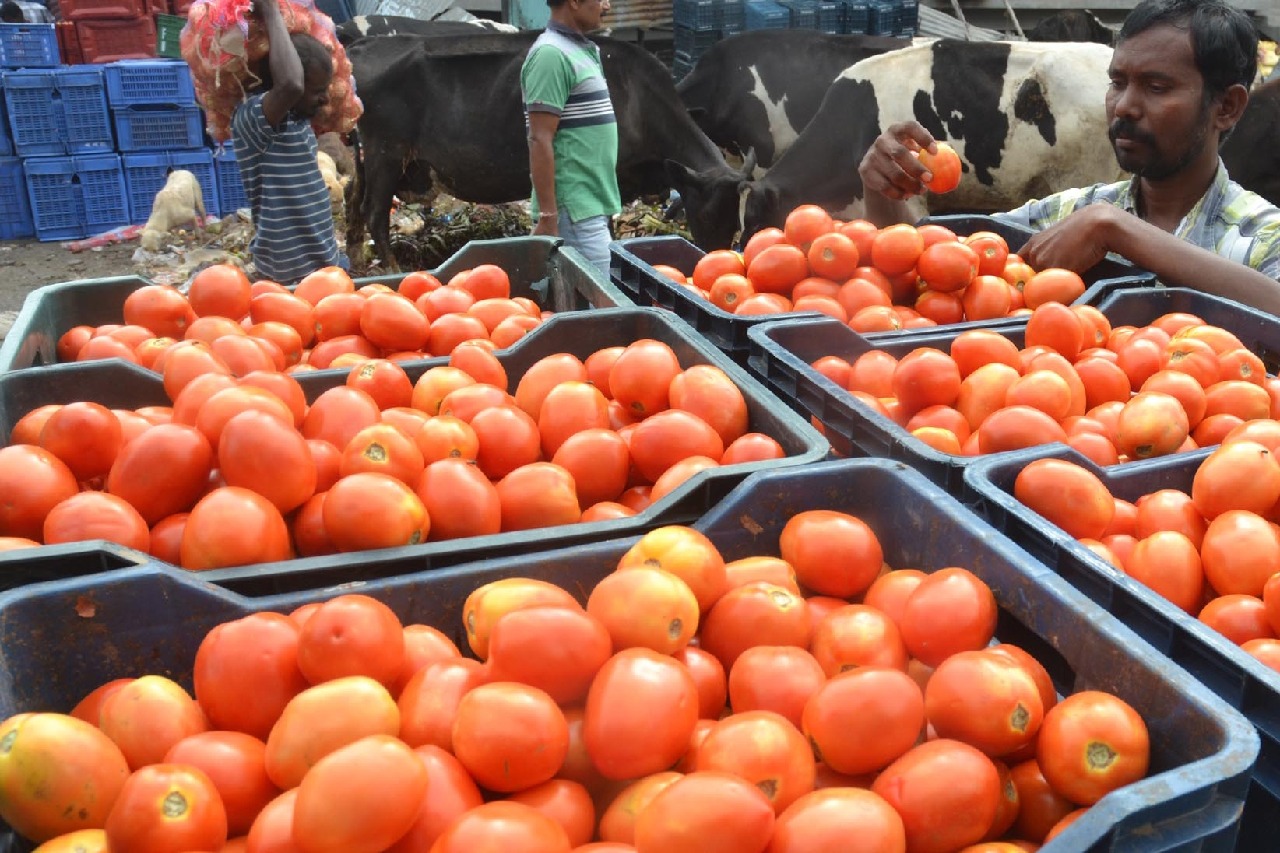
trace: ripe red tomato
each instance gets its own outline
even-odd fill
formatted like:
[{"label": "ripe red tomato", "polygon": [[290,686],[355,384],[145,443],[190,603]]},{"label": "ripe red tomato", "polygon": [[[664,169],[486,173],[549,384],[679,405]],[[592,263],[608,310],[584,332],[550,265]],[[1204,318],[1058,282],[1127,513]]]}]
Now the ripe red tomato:
[{"label": "ripe red tomato", "polygon": [[780,715],[770,711],[739,711],[713,725],[698,748],[695,769],[701,771],[730,773],[751,783],[765,793],[775,812],[779,814],[797,799],[813,789],[815,768],[814,755],[809,743],[796,726]]},{"label": "ripe red tomato", "polygon": [[469,658],[459,658],[454,660],[440,661],[429,665],[412,676],[399,694],[400,737],[412,747],[431,745],[452,751],[452,732],[458,706],[463,696],[473,688],[485,683],[484,669],[480,663]]},{"label": "ripe red tomato", "polygon": [[868,790],[848,787],[840,787],[809,793],[794,802],[788,809],[778,816],[769,849],[773,853],[804,853],[808,851],[841,849],[856,837],[858,849],[867,853],[895,853],[906,849],[906,837],[902,819],[884,799]]},{"label": "ripe red tomato", "polygon": [[417,820],[428,785],[427,770],[419,756],[393,735],[375,735],[363,738],[333,751],[316,762],[301,781],[293,814],[293,837],[297,846],[311,853],[381,853],[403,836]]},{"label": "ripe red tomato", "polygon": [[[308,686],[297,665],[298,624],[279,613],[262,612],[219,624],[204,637],[196,653],[193,678],[195,697],[214,728],[243,732],[264,740],[290,700]],[[254,696],[254,702],[244,702],[244,696]]]},{"label": "ripe red tomato", "polygon": [[186,765],[161,763],[147,766],[135,771],[125,783],[105,822],[106,835],[110,849],[136,851],[140,853],[176,853],[187,850],[218,850],[226,843],[228,836],[227,816],[216,787],[203,771]]},{"label": "ripe red tomato", "polygon": [[373,679],[363,676],[349,676],[320,684],[302,691],[290,700],[271,729],[266,742],[265,766],[269,777],[281,790],[296,787],[315,763],[335,750],[368,736],[380,734],[394,736],[400,732],[400,716],[395,701],[386,688]]},{"label": "ripe red tomato", "polygon": [[1146,775],[1150,756],[1150,743],[1146,724],[1138,713],[1121,698],[1099,691],[1081,691],[1065,698],[1046,714],[1038,739],[1037,760],[1046,779],[1055,791],[1078,805],[1091,805],[1111,791],[1140,779]]},{"label": "ripe red tomato", "polygon": [[388,848],[387,853],[415,853],[422,850],[428,850],[453,822],[469,811],[482,805],[485,799],[463,766],[452,754],[436,746],[426,745],[413,750],[426,769],[428,794],[422,798],[420,808],[410,829],[394,844]]},{"label": "ripe red tomato", "polygon": [[882,772],[872,785],[872,791],[887,800],[903,819],[909,849],[923,853],[947,853],[981,840],[987,833],[995,818],[1001,794],[999,774],[991,759],[973,747],[955,740],[940,738],[914,747]]},{"label": "ripe red tomato", "polygon": [[431,849],[433,853],[470,853],[487,848],[512,853],[571,853],[570,841],[559,823],[530,806],[523,803],[501,800],[484,804],[463,814],[446,829]]},{"label": "ripe red tomato", "polygon": [[864,592],[879,573],[883,560],[882,548],[873,530],[862,521],[846,513],[827,510],[814,510],[795,514],[785,524],[779,540],[780,554],[795,570],[798,581],[805,587],[817,593],[846,599]]},{"label": "ripe red tomato", "polygon": [[982,580],[963,568],[951,567],[934,572],[926,577],[908,598],[903,611],[901,627],[902,637],[910,654],[929,666],[936,666],[952,654],[960,651],[981,649],[988,645],[994,633],[997,615],[997,606],[991,590]]},{"label": "ripe red tomato", "polygon": [[522,790],[546,781],[554,776],[567,755],[569,742],[568,727],[562,711],[544,691],[518,683],[498,682],[476,687],[464,695],[458,705],[452,733],[453,752],[479,785],[493,791],[510,792]]},{"label": "ripe red tomato", "polygon": [[265,742],[242,732],[209,731],[187,737],[175,744],[165,755],[163,763],[188,765],[203,771],[214,785],[226,810],[229,836],[246,835],[260,811],[281,792],[267,776],[265,768]]},{"label": "ripe red tomato", "polygon": [[687,775],[660,791],[639,814],[635,826],[635,845],[638,850],[668,851],[672,853],[735,853],[764,850],[773,832],[775,813],[768,800],[759,788],[732,774],[716,772],[696,772]]},{"label": "ripe red tomato", "polygon": [[636,778],[671,767],[685,753],[698,718],[699,703],[697,686],[688,671],[678,661],[647,649],[633,648],[618,652],[602,667],[592,684],[587,699],[584,726],[586,745],[594,763],[605,777],[618,780]]},{"label": "ripe red tomato", "polygon": [[14,715],[0,725],[0,736],[6,747],[0,754],[0,817],[23,837],[39,843],[66,833],[103,825],[130,772],[125,758],[117,746],[98,728],[77,718],[61,714],[38,713]]},{"label": "ripe red tomato", "polygon": [[183,739],[208,730],[208,722],[198,703],[177,683],[163,676],[149,675],[135,679],[104,698],[100,711],[99,726],[119,747],[133,770],[162,761],[171,747]]},{"label": "ripe red tomato", "polygon": [[7,497],[0,505],[0,535],[20,537],[41,541],[44,521],[52,508],[79,492],[75,477],[67,466],[51,453],[41,448],[28,445],[12,445],[0,449],[0,493]]},{"label": "ripe red tomato", "polygon": [[714,544],[703,534],[689,527],[678,525],[668,525],[646,533],[620,560],[617,567],[620,572],[640,565],[661,569],[677,576],[687,584],[697,598],[701,612],[705,614],[727,590],[728,586],[724,559]]},{"label": "ripe red tomato", "polygon": [[820,686],[806,705],[803,714],[803,730],[821,761],[833,770],[848,774],[862,774],[880,770],[899,758],[916,743],[925,725],[925,704],[919,686],[904,672],[877,666],[864,666],[839,674]]},{"label": "ripe red tomato", "polygon": [[925,687],[925,703],[927,716],[939,737],[961,740],[994,757],[1005,755],[1032,743],[1045,715],[1038,687],[1032,676],[1010,657],[981,650],[959,652],[942,661],[934,671]]},{"label": "ripe red tomato", "polygon": [[298,639],[297,661],[300,670],[310,683],[315,684],[350,675],[367,675],[390,689],[398,682],[404,663],[404,631],[398,616],[384,603],[368,596],[348,593],[322,603],[302,627]]},{"label": "ripe red tomato", "polygon": [[290,559],[291,549],[287,527],[279,510],[264,497],[247,489],[227,486],[214,489],[202,498],[192,509],[184,529],[181,548],[182,566],[194,571]]},{"label": "ripe red tomato", "polygon": [[960,182],[962,171],[962,164],[957,152],[948,143],[938,141],[936,145],[936,153],[931,154],[926,150],[922,150],[917,153],[921,164],[932,173],[932,178],[924,184],[932,193],[945,193],[954,190]]},{"label": "ripe red tomato", "polygon": [[600,620],[579,608],[536,607],[512,611],[502,616],[493,627],[486,666],[487,680],[494,682],[516,682],[545,691],[556,703],[563,706],[582,702],[595,675],[613,653],[609,631]]}]

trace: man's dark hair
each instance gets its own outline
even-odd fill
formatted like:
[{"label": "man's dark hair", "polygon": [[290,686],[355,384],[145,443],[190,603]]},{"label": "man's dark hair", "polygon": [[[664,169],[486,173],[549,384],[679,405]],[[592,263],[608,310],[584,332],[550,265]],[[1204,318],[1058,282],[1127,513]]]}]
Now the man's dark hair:
[{"label": "man's dark hair", "polygon": [[548,7],[552,8],[556,8],[563,5],[567,0],[546,0]]},{"label": "man's dark hair", "polygon": [[304,75],[313,70],[322,71],[331,76],[333,69],[333,64],[331,55],[321,42],[308,34],[300,33],[293,33],[290,37],[303,69]]},{"label": "man's dark hair", "polygon": [[1169,25],[1189,30],[1196,65],[1204,80],[1206,100],[1221,95],[1231,86],[1238,84],[1248,87],[1252,84],[1257,71],[1257,31],[1246,14],[1223,0],[1143,0],[1126,18],[1119,32],[1117,44],[1158,25]]},{"label": "man's dark hair", "polygon": [[0,20],[4,23],[21,23],[25,22],[25,16],[21,8],[13,1],[9,0],[0,5]]}]

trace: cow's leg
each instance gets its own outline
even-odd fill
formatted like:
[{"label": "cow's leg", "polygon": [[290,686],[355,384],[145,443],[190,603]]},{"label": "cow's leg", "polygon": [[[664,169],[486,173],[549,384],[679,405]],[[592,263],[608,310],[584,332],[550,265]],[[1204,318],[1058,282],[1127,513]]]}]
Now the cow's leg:
[{"label": "cow's leg", "polygon": [[348,255],[355,269],[362,272],[367,268],[368,260],[365,247],[366,223],[368,213],[365,194],[364,165],[363,149],[357,144],[356,148],[354,174],[346,189],[345,204],[347,218],[345,241]]},{"label": "cow's leg", "polygon": [[399,270],[391,249],[390,240],[390,211],[397,183],[401,172],[403,159],[400,153],[383,150],[367,150],[364,175],[365,218],[374,246],[374,256],[382,262],[387,269]]}]

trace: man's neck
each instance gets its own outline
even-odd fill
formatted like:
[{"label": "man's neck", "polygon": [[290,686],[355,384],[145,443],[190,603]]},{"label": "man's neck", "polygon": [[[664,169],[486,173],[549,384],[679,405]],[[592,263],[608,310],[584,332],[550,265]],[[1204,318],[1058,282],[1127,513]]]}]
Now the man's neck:
[{"label": "man's neck", "polygon": [[1138,212],[1142,219],[1168,232],[1174,232],[1180,223],[1212,185],[1217,172],[1218,162],[1215,149],[1214,159],[1195,163],[1174,176],[1157,181],[1141,178],[1138,185]]}]

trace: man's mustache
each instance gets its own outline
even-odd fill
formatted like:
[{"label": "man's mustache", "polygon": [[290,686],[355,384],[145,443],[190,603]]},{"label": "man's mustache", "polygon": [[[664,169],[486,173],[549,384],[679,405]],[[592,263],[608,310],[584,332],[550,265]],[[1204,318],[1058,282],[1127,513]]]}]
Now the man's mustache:
[{"label": "man's mustache", "polygon": [[1124,119],[1118,119],[1109,126],[1108,137],[1113,144],[1120,137],[1124,137],[1147,145],[1154,146],[1156,141],[1152,134],[1140,130],[1134,122]]}]

